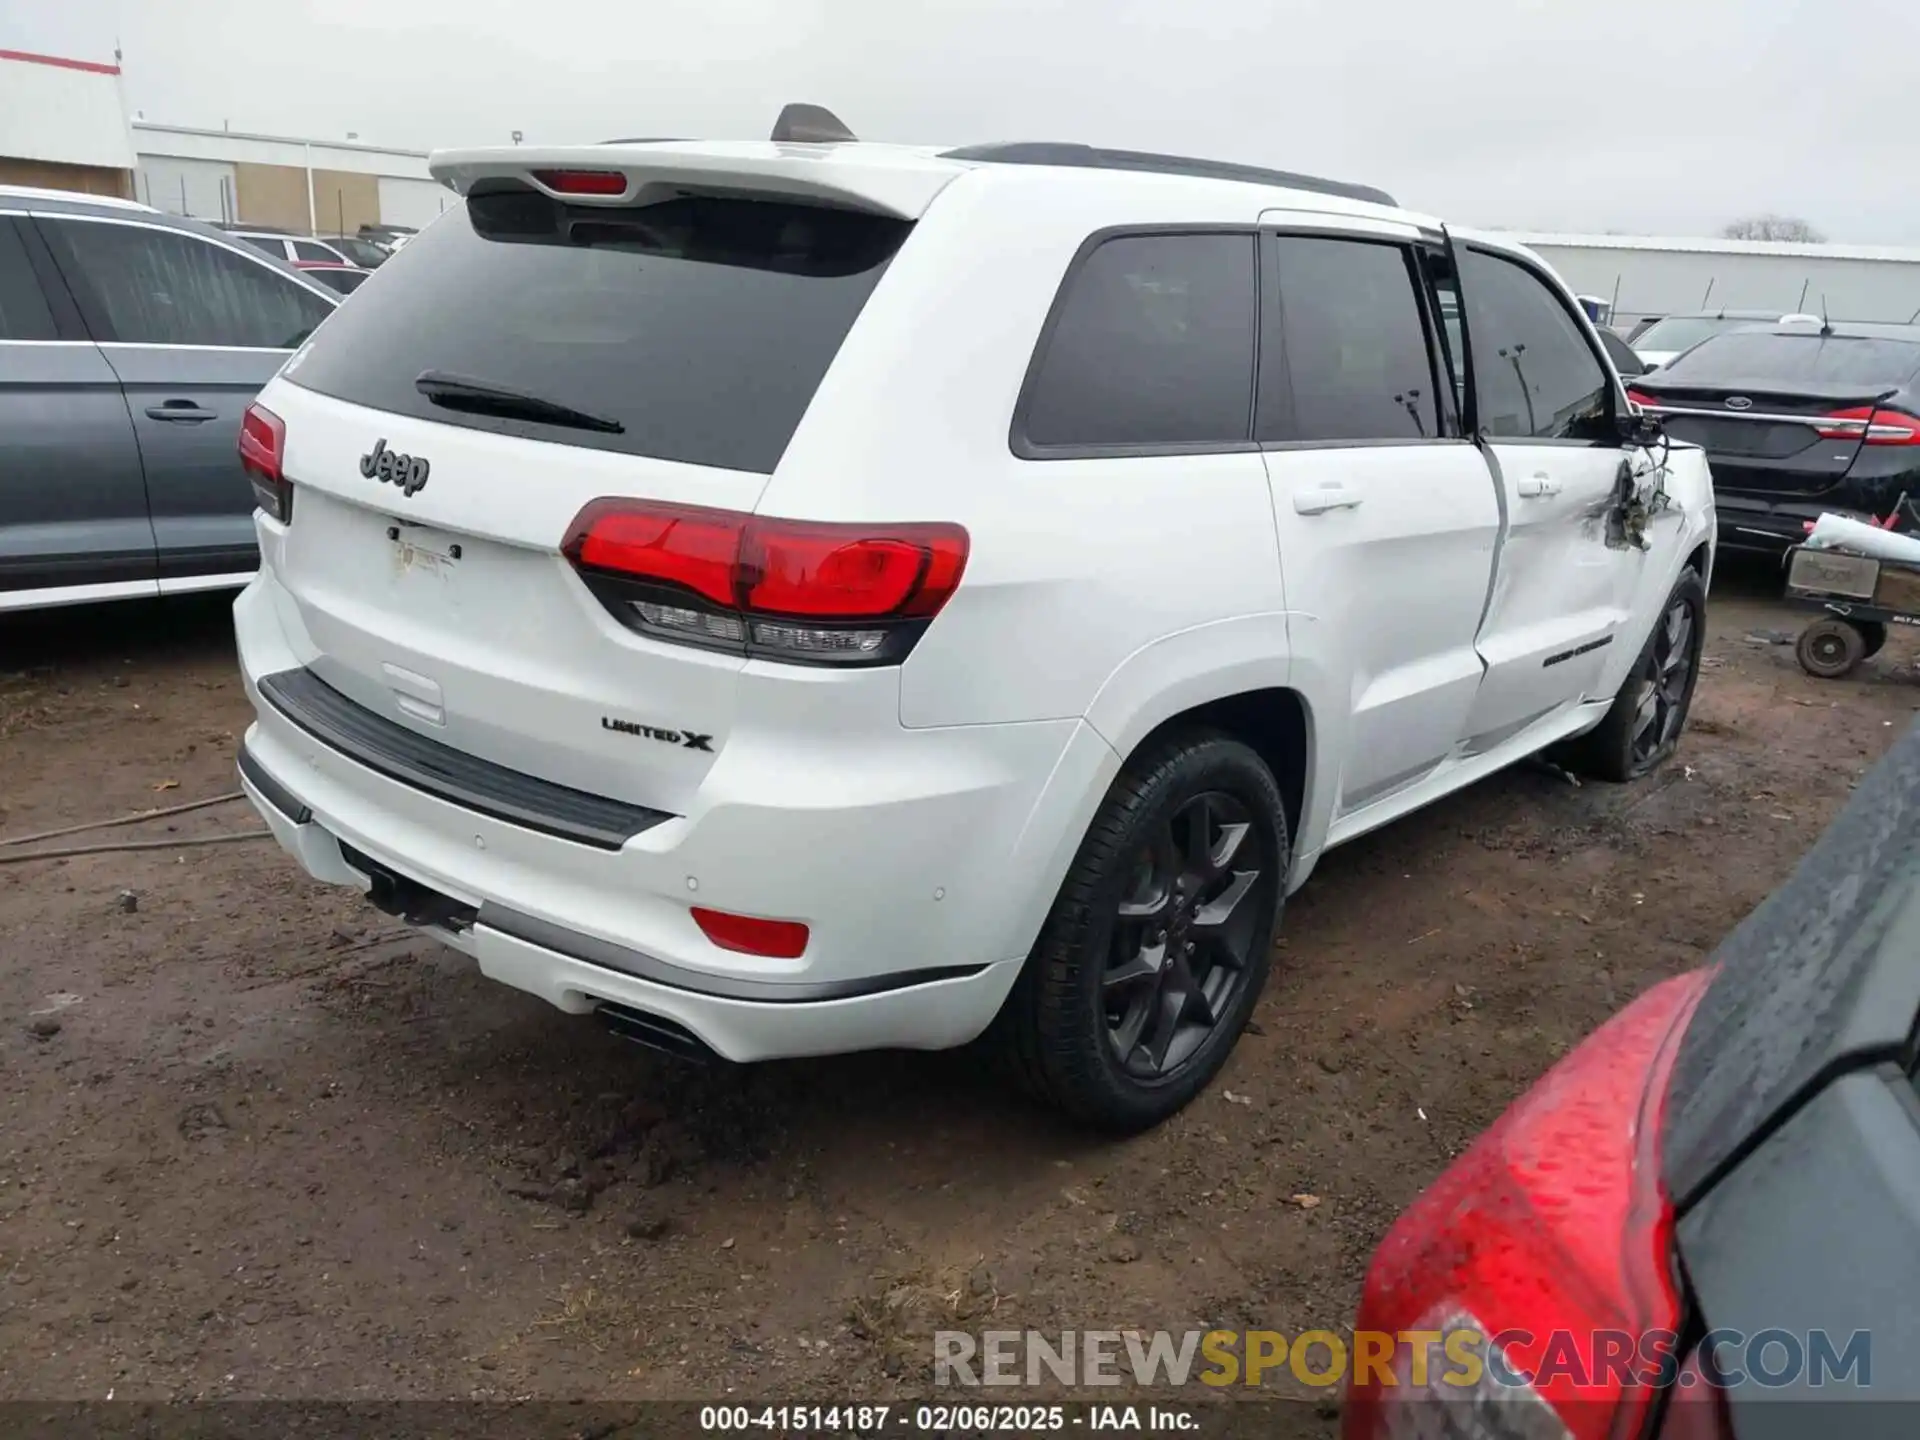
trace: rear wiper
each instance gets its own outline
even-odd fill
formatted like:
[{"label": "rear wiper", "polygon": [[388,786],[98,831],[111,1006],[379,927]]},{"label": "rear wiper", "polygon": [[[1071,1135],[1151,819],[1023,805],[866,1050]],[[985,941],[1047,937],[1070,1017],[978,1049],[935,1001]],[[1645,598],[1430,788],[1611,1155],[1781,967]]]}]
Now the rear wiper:
[{"label": "rear wiper", "polygon": [[426,370],[416,378],[415,389],[434,404],[466,412],[521,419],[608,434],[624,434],[623,424],[541,397],[474,378],[438,370]]}]

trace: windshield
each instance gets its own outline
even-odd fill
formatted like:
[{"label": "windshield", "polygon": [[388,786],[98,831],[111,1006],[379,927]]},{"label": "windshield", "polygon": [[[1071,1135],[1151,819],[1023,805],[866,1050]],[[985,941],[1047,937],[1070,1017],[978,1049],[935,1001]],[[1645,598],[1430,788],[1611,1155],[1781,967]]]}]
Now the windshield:
[{"label": "windshield", "polygon": [[1713,336],[1771,322],[1751,318],[1694,317],[1671,317],[1657,322],[1634,338],[1633,346],[1640,351],[1677,352],[1686,350]]},{"label": "windshield", "polygon": [[1659,372],[1664,379],[1679,382],[1807,382],[1896,386],[1905,384],[1920,367],[1920,343],[1885,339],[1751,331],[1719,336],[1701,344]]},{"label": "windshield", "polygon": [[[849,210],[739,198],[682,197],[642,206],[570,206],[521,187],[473,196],[388,259],[370,303],[345,306],[283,374],[292,382],[352,403],[469,427],[712,467],[771,473],[852,326],[912,224]],[[471,403],[423,393],[416,382],[438,372],[485,383],[483,388],[537,398],[548,408]],[[601,429],[553,428],[562,411],[604,419]]]}]

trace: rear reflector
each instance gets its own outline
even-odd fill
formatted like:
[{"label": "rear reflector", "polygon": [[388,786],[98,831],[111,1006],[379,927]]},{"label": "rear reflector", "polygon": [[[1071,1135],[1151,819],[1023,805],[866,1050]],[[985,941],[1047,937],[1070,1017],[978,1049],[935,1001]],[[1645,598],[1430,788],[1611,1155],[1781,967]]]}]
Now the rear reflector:
[{"label": "rear reflector", "polygon": [[[1481,1337],[1485,1366],[1472,1385],[1430,1383],[1443,1366],[1406,1365],[1398,1354],[1385,1377],[1356,1369],[1344,1415],[1345,1440],[1379,1440],[1404,1434],[1563,1435],[1579,1440],[1639,1435],[1662,1382],[1671,1379],[1682,1320],[1672,1252],[1673,1209],[1661,1178],[1658,1145],[1674,1051],[1711,975],[1697,970],[1651,989],[1571,1052],[1485,1132],[1393,1226],[1370,1266],[1355,1329],[1407,1337],[1426,1332],[1471,1330]],[[1438,1419],[1484,1409],[1512,1423],[1447,1431],[1428,1428]]]},{"label": "rear reflector", "polygon": [[695,921],[713,944],[727,950],[769,958],[796,959],[804,952],[809,938],[809,927],[804,923],[736,915],[701,907],[693,907],[691,912]]},{"label": "rear reflector", "polygon": [[1920,444],[1920,419],[1901,411],[1887,408],[1858,407],[1832,412],[1823,418],[1828,424],[1815,423],[1815,428],[1825,439],[1862,439],[1866,445],[1910,446]]},{"label": "rear reflector", "polygon": [[285,424],[278,415],[255,402],[244,413],[238,444],[241,465],[251,484],[260,509],[282,524],[291,522],[292,486],[284,477]]},{"label": "rear reflector", "polygon": [[568,195],[618,196],[625,194],[628,185],[627,176],[621,171],[547,169],[530,172],[535,180],[552,192]]},{"label": "rear reflector", "polygon": [[898,663],[958,587],[970,547],[964,528],[939,521],[873,525],[798,521],[656,502],[609,499],[590,503],[575,521],[562,548],[600,599],[624,624],[661,637],[773,659],[836,665]]}]

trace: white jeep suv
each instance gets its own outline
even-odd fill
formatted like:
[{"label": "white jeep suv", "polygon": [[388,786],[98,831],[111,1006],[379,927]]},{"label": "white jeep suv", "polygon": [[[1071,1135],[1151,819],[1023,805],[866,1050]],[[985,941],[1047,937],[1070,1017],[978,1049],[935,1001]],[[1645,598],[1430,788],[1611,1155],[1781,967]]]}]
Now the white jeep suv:
[{"label": "white jeep suv", "polygon": [[1051,144],[936,149],[784,141],[484,149],[435,155],[432,173],[464,197],[328,320],[260,396],[241,441],[260,500],[261,572],[236,604],[238,648],[257,715],[239,759],[248,794],[299,863],[472,955],[482,973],[664,1048],[740,1060],[992,1040],[1034,1090],[1087,1123],[1149,1125],[1186,1103],[1223,1065],[1262,989],[1283,901],[1331,848],[1550,745],[1593,774],[1629,780],[1672,753],[1694,688],[1714,533],[1707,465],[1634,412],[1574,296],[1525,250],[1404,212],[1377,190],[1245,167]]}]

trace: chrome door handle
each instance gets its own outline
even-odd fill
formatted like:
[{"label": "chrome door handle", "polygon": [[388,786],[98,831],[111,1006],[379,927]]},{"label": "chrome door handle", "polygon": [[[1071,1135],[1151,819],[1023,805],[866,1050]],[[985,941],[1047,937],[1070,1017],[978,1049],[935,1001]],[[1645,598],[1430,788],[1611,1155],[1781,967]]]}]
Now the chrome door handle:
[{"label": "chrome door handle", "polygon": [[1543,472],[1518,480],[1516,487],[1517,493],[1521,498],[1542,498],[1554,496],[1560,493],[1562,487],[1559,482]]},{"label": "chrome door handle", "polygon": [[1296,513],[1305,516],[1315,515],[1337,509],[1352,509],[1361,506],[1363,497],[1348,488],[1344,483],[1332,482],[1314,488],[1297,490],[1293,496],[1293,505]]}]

